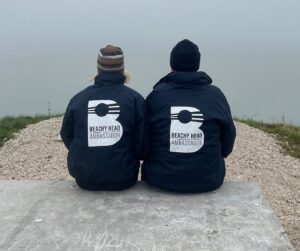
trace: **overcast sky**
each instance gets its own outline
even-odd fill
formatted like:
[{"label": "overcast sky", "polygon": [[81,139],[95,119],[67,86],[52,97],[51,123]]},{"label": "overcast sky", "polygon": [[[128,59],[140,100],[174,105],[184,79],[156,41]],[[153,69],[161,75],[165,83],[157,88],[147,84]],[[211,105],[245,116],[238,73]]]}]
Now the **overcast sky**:
[{"label": "overcast sky", "polygon": [[49,100],[52,112],[63,112],[70,98],[77,92],[89,84],[88,79],[96,73],[96,61],[98,50],[107,44],[119,45],[124,50],[126,67],[133,75],[133,81],[129,84],[145,96],[150,92],[153,85],[158,79],[169,72],[169,55],[172,48],[180,39],[187,38],[198,44],[202,55],[201,69],[207,72],[226,95],[231,106],[234,115],[277,121],[284,115],[288,121],[300,124],[299,108],[300,58],[300,1],[259,0],[247,1],[243,0],[167,1],[144,1],[140,0],[112,1],[29,0],[25,1],[1,0],[0,19],[0,116],[24,114],[46,113]]}]

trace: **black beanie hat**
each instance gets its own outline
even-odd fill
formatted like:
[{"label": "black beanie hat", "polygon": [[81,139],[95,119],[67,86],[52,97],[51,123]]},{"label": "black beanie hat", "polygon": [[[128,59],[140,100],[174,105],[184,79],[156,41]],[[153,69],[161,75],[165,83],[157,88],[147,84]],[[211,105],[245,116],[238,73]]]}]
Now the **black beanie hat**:
[{"label": "black beanie hat", "polygon": [[198,46],[190,41],[186,39],[184,39],[176,44],[176,46],[172,49],[170,57],[170,65],[172,69],[176,71],[187,72],[193,72],[198,71],[200,64],[200,60],[201,54],[200,54]]}]

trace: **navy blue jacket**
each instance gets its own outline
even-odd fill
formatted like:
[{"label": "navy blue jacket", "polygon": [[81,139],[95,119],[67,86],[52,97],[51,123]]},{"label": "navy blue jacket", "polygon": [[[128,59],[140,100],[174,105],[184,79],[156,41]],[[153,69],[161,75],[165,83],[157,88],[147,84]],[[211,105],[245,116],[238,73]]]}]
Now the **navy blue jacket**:
[{"label": "navy blue jacket", "polygon": [[212,79],[204,72],[175,72],[169,74],[158,82],[148,97],[146,101],[148,108],[151,132],[151,148],[149,157],[144,161],[142,169],[142,176],[148,183],[164,189],[180,192],[203,192],[215,189],[223,184],[225,173],[225,167],[224,160],[231,152],[233,148],[236,133],[229,106],[224,95],[218,87],[211,85]]},{"label": "navy blue jacket", "polygon": [[140,94],[124,85],[124,77],[118,73],[102,73],[96,77],[95,84],[88,87],[73,97],[70,102],[65,113],[61,131],[61,136],[64,143],[69,150],[68,157],[68,166],[70,174],[75,178],[79,186],[87,189],[98,190],[119,190],[127,188],[133,185],[137,180],[139,168],[139,160],[144,158],[147,151],[146,146],[147,120],[146,107],[144,99]]}]

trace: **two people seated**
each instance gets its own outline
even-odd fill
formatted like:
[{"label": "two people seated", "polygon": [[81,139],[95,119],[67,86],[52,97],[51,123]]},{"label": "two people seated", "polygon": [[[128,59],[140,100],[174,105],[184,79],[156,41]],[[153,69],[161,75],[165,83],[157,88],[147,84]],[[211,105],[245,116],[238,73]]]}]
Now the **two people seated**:
[{"label": "two people seated", "polygon": [[152,91],[145,100],[139,93],[124,84],[127,80],[127,76],[124,72],[124,56],[121,48],[110,45],[100,49],[97,61],[98,74],[95,78],[94,85],[89,86],[71,99],[66,110],[61,130],[61,137],[68,150],[68,168],[70,173],[75,179],[79,187],[90,190],[119,190],[126,189],[134,185],[138,179],[140,160],[142,160],[142,178],[147,184],[171,191],[188,193],[205,192],[217,189],[223,184],[225,173],[225,164],[224,160],[232,151],[235,139],[236,132],[228,102],[220,89],[212,84],[212,80],[205,72],[199,71],[201,55],[197,45],[186,39],[177,44],[171,51],[170,60],[171,72],[161,79],[154,86]]}]

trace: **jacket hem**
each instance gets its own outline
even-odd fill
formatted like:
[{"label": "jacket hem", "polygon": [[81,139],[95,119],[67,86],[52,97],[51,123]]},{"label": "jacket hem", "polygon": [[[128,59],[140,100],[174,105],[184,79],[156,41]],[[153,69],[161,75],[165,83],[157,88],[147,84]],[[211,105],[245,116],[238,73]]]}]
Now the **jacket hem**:
[{"label": "jacket hem", "polygon": [[77,179],[75,179],[78,186],[83,189],[88,190],[95,191],[99,190],[106,191],[118,191],[127,189],[131,187],[136,183],[137,179],[136,177],[120,182],[116,183],[112,183],[90,182],[84,181]]},{"label": "jacket hem", "polygon": [[154,186],[167,191],[179,193],[203,193],[213,191],[219,188],[223,185],[223,181],[219,183],[215,184],[202,185],[201,187],[186,188],[182,187],[172,187],[154,182],[148,179],[146,179],[147,184],[151,186]]}]

